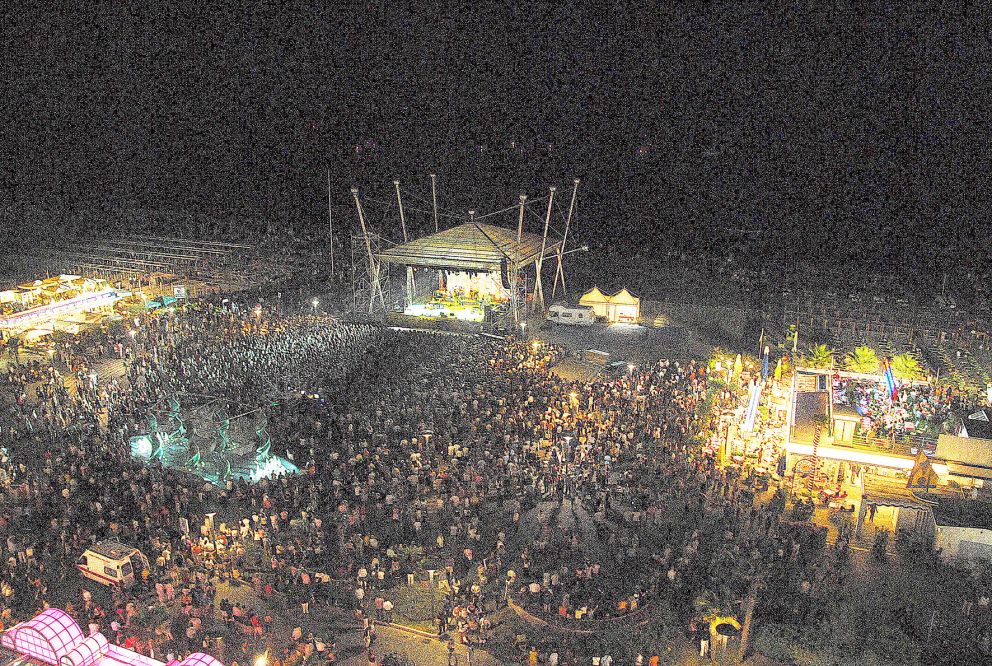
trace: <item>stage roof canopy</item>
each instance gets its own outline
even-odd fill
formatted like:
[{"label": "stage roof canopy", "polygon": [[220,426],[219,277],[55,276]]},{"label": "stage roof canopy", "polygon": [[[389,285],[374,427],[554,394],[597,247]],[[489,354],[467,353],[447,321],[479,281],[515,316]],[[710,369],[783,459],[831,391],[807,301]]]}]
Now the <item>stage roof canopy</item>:
[{"label": "stage roof canopy", "polygon": [[[504,261],[510,269],[520,269],[536,261],[541,254],[542,236],[524,232],[518,244],[516,231],[481,223],[466,223],[453,228],[385,250],[378,255],[383,262],[424,268],[452,270],[483,271],[500,271]],[[545,256],[553,255],[562,242],[549,237],[545,247]]]}]

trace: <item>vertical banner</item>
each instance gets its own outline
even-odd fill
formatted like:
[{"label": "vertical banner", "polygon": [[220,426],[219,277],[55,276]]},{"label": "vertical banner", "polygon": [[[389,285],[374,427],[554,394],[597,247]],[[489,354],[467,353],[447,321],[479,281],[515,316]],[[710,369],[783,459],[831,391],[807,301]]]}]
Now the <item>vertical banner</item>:
[{"label": "vertical banner", "polygon": [[882,359],[883,374],[889,394],[891,400],[894,402],[898,401],[898,392],[896,383],[888,357]]}]

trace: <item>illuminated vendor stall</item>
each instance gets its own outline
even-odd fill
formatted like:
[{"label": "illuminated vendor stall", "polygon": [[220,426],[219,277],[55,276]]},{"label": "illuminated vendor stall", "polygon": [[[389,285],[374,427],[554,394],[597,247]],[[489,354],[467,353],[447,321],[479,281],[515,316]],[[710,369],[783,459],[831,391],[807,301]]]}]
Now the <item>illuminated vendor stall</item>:
[{"label": "illuminated vendor stall", "polygon": [[403,313],[412,316],[482,322],[491,317],[512,313],[528,301],[526,269],[543,257],[554,256],[559,250],[561,242],[500,227],[472,222],[388,249],[377,255],[382,263],[405,266],[407,273],[406,287],[403,302]]},{"label": "illuminated vendor stall", "polygon": [[79,295],[61,300],[55,300],[46,304],[0,316],[0,330],[5,334],[15,334],[35,329],[56,330],[56,322],[63,320],[71,320],[81,314],[104,309],[108,310],[123,296],[113,288],[107,287],[99,290],[84,292]]}]

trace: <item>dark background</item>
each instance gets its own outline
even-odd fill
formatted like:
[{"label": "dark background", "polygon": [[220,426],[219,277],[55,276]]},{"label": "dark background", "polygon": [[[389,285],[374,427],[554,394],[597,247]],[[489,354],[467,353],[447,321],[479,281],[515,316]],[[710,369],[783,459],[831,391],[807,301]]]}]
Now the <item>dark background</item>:
[{"label": "dark background", "polygon": [[[326,168],[330,168],[334,202],[342,227],[355,224],[348,188],[357,183],[371,196],[388,199],[395,176],[413,196],[429,199],[429,172],[438,173],[442,205],[459,211],[510,206],[522,190],[536,197],[555,181],[564,202],[572,177],[582,177],[578,218],[581,241],[712,254],[734,252],[770,262],[804,260],[894,273],[984,277],[989,233],[990,22],[988,13],[958,4],[873,3],[862,9],[824,7],[830,3],[691,3],[690,7],[646,9],[620,3],[565,3],[512,8],[513,3],[441,3],[425,1],[342,8],[336,2],[305,10],[261,2],[184,8],[102,6],[81,12],[19,9],[5,16],[2,39],[6,86],[0,147],[0,204],[19,202],[70,211],[112,206],[191,210],[272,220],[301,228],[326,224]],[[411,225],[427,229],[433,220],[413,212]]]}]

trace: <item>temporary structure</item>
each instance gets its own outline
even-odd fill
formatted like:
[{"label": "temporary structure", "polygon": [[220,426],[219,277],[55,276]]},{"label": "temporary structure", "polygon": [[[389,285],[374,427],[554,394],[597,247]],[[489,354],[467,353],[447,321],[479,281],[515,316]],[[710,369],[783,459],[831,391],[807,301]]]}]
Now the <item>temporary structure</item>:
[{"label": "temporary structure", "polygon": [[615,322],[636,323],[639,317],[640,307],[640,298],[633,296],[625,287],[612,296],[610,300],[613,307],[613,311],[609,321]]},{"label": "temporary structure", "polygon": [[[51,666],[168,666],[163,662],[111,643],[99,632],[95,632],[86,637],[76,621],[63,610],[51,608],[33,618],[12,627],[0,635],[0,645],[14,653],[14,662],[19,657],[21,662]],[[172,666],[223,666],[221,662],[206,653],[198,652],[190,655],[182,661],[169,661]]]},{"label": "temporary structure", "polygon": [[585,306],[592,307],[598,317],[604,318],[611,323],[637,323],[640,313],[640,298],[633,296],[625,287],[612,296],[604,295],[596,286],[579,298],[579,304]]},{"label": "temporary structure", "polygon": [[583,306],[592,307],[597,317],[609,318],[610,309],[610,298],[602,293],[596,286],[581,296],[578,303]]}]

